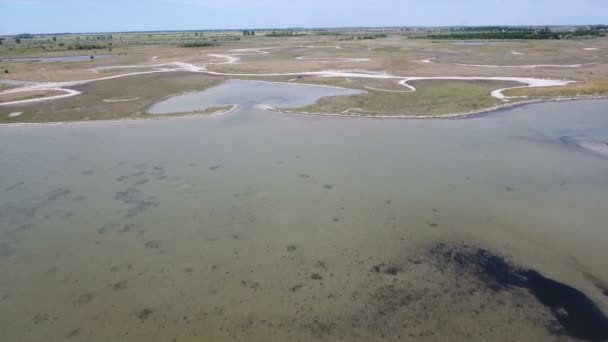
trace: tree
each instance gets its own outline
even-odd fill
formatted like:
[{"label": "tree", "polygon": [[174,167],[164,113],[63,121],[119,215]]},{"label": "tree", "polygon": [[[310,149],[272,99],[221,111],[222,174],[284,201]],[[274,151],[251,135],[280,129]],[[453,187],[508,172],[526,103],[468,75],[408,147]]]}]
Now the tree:
[{"label": "tree", "polygon": [[19,38],[15,38],[15,42],[18,44],[22,43],[21,42],[21,39]]},{"label": "tree", "polygon": [[54,43],[55,42],[57,41],[57,37],[54,37],[52,38]]}]

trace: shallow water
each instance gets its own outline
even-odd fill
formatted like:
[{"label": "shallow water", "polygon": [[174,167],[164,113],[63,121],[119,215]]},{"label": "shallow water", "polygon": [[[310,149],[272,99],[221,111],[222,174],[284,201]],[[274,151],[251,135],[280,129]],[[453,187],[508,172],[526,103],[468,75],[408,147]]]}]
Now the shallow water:
[{"label": "shallow water", "polygon": [[316,102],[319,97],[356,94],[361,91],[343,88],[305,85],[301,84],[278,83],[240,80],[230,80],[221,85],[205,91],[193,92],[169,98],[152,106],[148,111],[151,114],[167,114],[197,111],[216,106],[237,105],[247,110],[261,104],[275,107],[297,107]]},{"label": "shallow water", "polygon": [[[578,289],[607,311],[607,250],[608,159],[563,137],[608,141],[607,101],[595,101],[539,104],[468,120],[370,120],[288,115],[261,111],[254,106],[277,97],[263,92],[231,101],[253,105],[225,116],[131,122],[41,126],[0,126],[0,311],[0,330],[9,341],[221,341],[396,340],[571,341],[558,326],[554,315],[522,287],[491,288],[471,274],[460,273],[430,252],[439,242],[479,246]],[[299,102],[301,89],[281,94],[279,104]]]},{"label": "shallow water", "polygon": [[[91,61],[91,55],[72,55],[74,56],[45,57],[34,57],[14,58],[2,59],[2,61],[15,62],[70,62]],[[100,55],[92,55],[96,59],[103,59],[113,57],[117,55],[109,54],[102,54]]]}]

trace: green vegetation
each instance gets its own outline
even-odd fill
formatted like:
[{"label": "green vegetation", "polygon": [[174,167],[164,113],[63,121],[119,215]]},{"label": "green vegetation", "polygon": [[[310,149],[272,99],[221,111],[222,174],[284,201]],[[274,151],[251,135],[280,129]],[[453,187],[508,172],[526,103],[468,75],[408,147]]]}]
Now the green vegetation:
[{"label": "green vegetation", "polygon": [[386,38],[388,34],[380,33],[378,34],[369,34],[357,36],[353,36],[341,38],[340,37],[339,41],[360,40],[371,40],[381,38]]},{"label": "green vegetation", "polygon": [[337,36],[345,34],[343,32],[333,31],[320,31],[315,33],[315,34],[321,36]]},{"label": "green vegetation", "polygon": [[273,31],[270,33],[265,35],[268,37],[289,37],[298,36],[302,36],[305,34],[298,33],[294,31]]},{"label": "green vegetation", "polygon": [[24,33],[22,34],[15,35],[15,37],[13,38],[20,39],[31,39],[35,37],[32,34],[28,33]]},{"label": "green vegetation", "polygon": [[209,47],[216,46],[219,44],[215,42],[203,41],[199,41],[197,42],[190,42],[179,45],[182,47],[188,48],[205,47]]},{"label": "green vegetation", "polygon": [[100,50],[108,48],[112,47],[110,46],[105,46],[94,44],[74,44],[76,45],[71,45],[67,47],[67,50]]},{"label": "green vegetation", "polygon": [[[323,98],[314,105],[293,109],[299,112],[324,113],[342,113],[347,110],[351,114],[372,115],[376,114],[383,115],[437,115],[459,113],[466,113],[496,106],[503,103],[499,100],[488,95],[493,90],[518,84],[508,82],[488,81],[449,81],[433,80],[412,82],[417,88],[417,92],[388,92],[365,89],[367,93],[358,95],[329,97]],[[333,82],[332,86],[341,84]]]},{"label": "green vegetation", "polygon": [[595,26],[593,27],[581,27],[572,31],[553,31],[547,27],[541,29],[527,28],[499,27],[472,27],[464,28],[459,32],[452,28],[448,33],[431,34],[420,36],[417,38],[434,39],[474,40],[475,39],[483,40],[488,39],[504,39],[508,40],[513,39],[563,39],[586,38],[605,36],[607,31],[603,26]]}]

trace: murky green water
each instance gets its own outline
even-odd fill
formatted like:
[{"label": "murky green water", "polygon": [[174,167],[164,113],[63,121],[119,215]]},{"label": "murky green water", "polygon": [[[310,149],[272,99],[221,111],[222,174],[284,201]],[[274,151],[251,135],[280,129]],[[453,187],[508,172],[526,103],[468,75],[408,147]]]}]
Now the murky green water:
[{"label": "murky green water", "polygon": [[606,246],[608,242],[608,158],[567,143],[566,136],[608,141],[607,101],[540,104],[469,120],[370,120],[283,115],[255,109],[256,100],[248,97],[241,111],[221,117],[41,126],[0,126],[0,330],[5,341],[223,341],[402,340],[457,341],[572,340],[566,336],[555,336],[555,317],[525,290],[493,291],[472,278],[436,266],[426,250],[438,242],[463,243],[483,247],[583,291],[607,312],[608,298],[602,291],[608,282]]}]

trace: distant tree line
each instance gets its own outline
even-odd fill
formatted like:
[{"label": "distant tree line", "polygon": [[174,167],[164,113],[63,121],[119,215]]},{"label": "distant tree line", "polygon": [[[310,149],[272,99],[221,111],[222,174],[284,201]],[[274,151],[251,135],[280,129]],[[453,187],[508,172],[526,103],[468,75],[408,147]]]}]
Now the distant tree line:
[{"label": "distant tree line", "polygon": [[300,34],[294,31],[272,31],[272,32],[266,35],[266,36],[271,37],[286,37],[297,36],[301,36],[304,34]]},{"label": "distant tree line", "polygon": [[255,36],[255,31],[251,30],[244,30],[243,33],[244,36]]},{"label": "distant tree line", "polygon": [[[438,39],[467,40],[473,40],[477,39],[481,40],[490,39],[506,40],[515,39],[538,39],[542,40],[551,39],[563,39],[584,38],[604,36],[607,35],[605,29],[587,28],[582,28],[572,31],[553,31],[546,27],[542,29],[522,28],[484,27],[480,28],[466,28],[465,32],[454,32],[452,28],[450,33],[440,34],[431,34],[419,37],[417,38]],[[484,31],[469,32],[475,29]]]},{"label": "distant tree line", "polygon": [[186,48],[205,47],[209,47],[216,46],[219,44],[215,42],[203,41],[199,41],[197,42],[189,42],[181,44],[180,46]]},{"label": "distant tree line", "polygon": [[342,35],[343,35],[343,33],[334,31],[320,31],[315,33],[317,34],[316,35],[324,36],[333,35],[337,35],[335,36]]},{"label": "distant tree line", "polygon": [[70,50],[98,50],[105,49],[106,47],[101,45],[95,44],[82,44],[78,43],[78,44],[68,46],[67,49]]},{"label": "distant tree line", "polygon": [[229,35],[217,35],[211,36],[211,40],[214,41],[237,41],[241,40],[241,38],[240,36],[228,34]]},{"label": "distant tree line", "polygon": [[346,37],[339,39],[340,41],[359,40],[371,40],[381,38],[386,38],[387,36],[387,34],[383,33],[380,33],[376,34],[369,34],[365,35],[355,36]]},{"label": "distant tree line", "polygon": [[23,33],[21,34],[15,35],[14,38],[19,39],[31,39],[35,36],[29,33]]}]

